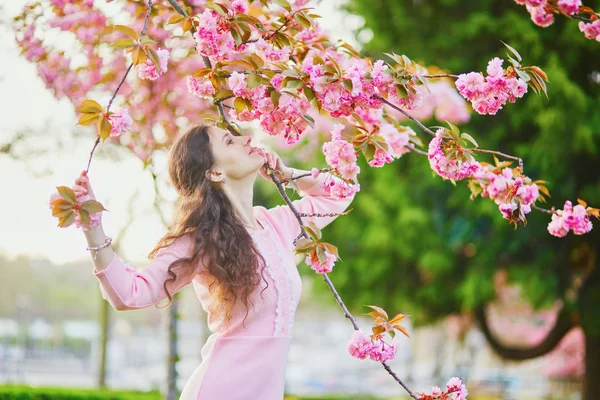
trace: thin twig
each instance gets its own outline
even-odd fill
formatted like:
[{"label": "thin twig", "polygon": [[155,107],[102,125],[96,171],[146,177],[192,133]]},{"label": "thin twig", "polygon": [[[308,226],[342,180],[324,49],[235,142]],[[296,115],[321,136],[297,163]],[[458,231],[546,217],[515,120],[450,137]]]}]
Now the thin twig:
[{"label": "thin twig", "polygon": [[438,78],[446,78],[444,77],[453,78],[458,78],[458,75],[450,74],[436,74],[434,75],[420,75],[421,77],[433,79]]},{"label": "thin twig", "polygon": [[421,155],[428,156],[428,153],[424,151],[417,149],[414,147],[410,145],[406,145],[405,147],[409,148],[411,151]]},{"label": "thin twig", "polygon": [[470,148],[469,150],[474,152],[478,152],[492,154],[498,155],[509,159],[517,160],[521,169],[523,169],[523,160],[519,157],[509,155],[498,151],[488,150],[476,148]]},{"label": "thin twig", "polygon": [[[227,126],[228,131],[237,136],[241,134],[231,125],[232,124],[228,121],[222,102],[228,98],[220,99],[216,104],[219,114]],[[189,16],[185,10],[180,6],[176,0],[167,0],[174,9],[181,15],[187,18]],[[212,64],[208,56],[202,55],[202,59],[204,64],[206,68],[212,69]],[[191,31],[192,37],[194,32],[194,28],[192,24]]]},{"label": "thin twig", "polygon": [[592,20],[588,18],[577,15],[573,15],[572,18],[575,19],[589,23],[593,21]]},{"label": "thin twig", "polygon": [[335,213],[299,213],[299,216],[304,218],[307,217],[329,217],[346,215],[350,212],[348,211],[349,212]]},{"label": "thin twig", "polygon": [[404,115],[410,119],[414,122],[422,129],[427,133],[433,136],[436,134],[424,125],[418,120],[408,113],[379,95],[374,95],[373,98],[377,99],[383,102],[397,111],[401,112]]},{"label": "thin twig", "polygon": [[[283,187],[281,182],[275,174],[272,171],[268,173],[277,187],[279,192],[290,209],[294,214],[300,226],[301,233],[300,236],[304,236],[305,238],[310,239],[309,235],[303,227],[303,223],[301,213],[299,213],[287,195]],[[325,272],[322,276],[338,305],[344,313],[345,317],[349,320],[356,331],[360,330],[355,317],[350,312],[343,301],[332,282]],[[413,398],[417,400],[417,398],[395,373],[391,369],[386,363],[381,363],[386,370],[409,394]]]},{"label": "thin twig", "polygon": [[128,67],[120,82],[108,103],[106,112],[108,113],[111,106],[118,92],[125,81],[129,73],[133,66],[132,62]]},{"label": "thin twig", "polygon": [[416,400],[419,398],[415,395],[413,393],[398,377],[394,371],[384,362],[381,362],[382,365],[386,370],[399,384],[403,386],[404,389],[408,392],[410,397]]},{"label": "thin twig", "polygon": [[[108,103],[106,111],[107,116],[114,99],[125,81],[133,66],[133,62],[128,67],[119,84],[115,90],[111,98]],[[149,18],[151,13],[152,7],[152,0],[148,0],[148,9],[145,17],[144,26],[141,32],[140,38],[144,36],[148,26]],[[92,149],[89,156],[86,172],[89,172],[93,155],[100,141],[100,135],[96,139]]]},{"label": "thin twig", "polygon": [[552,210],[542,208],[537,206],[533,204],[531,206],[532,208],[545,213],[551,214],[555,214],[557,212]]}]

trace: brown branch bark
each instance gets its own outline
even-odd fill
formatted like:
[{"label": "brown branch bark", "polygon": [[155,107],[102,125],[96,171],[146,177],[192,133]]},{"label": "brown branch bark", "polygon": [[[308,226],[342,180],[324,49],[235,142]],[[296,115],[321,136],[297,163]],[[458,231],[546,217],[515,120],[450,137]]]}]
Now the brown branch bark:
[{"label": "brown branch bark", "polygon": [[492,348],[501,358],[512,360],[526,360],[542,356],[553,350],[564,336],[576,325],[572,313],[563,307],[559,313],[555,324],[542,342],[536,345],[528,347],[504,346],[491,331],[487,322],[487,315],[484,305],[475,310],[475,315],[481,329],[485,337]]}]

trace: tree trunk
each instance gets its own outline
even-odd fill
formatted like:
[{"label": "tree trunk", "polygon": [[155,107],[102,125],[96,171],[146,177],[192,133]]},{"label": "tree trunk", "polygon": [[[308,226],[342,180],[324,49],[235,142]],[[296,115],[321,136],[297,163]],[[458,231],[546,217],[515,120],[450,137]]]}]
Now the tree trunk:
[{"label": "tree trunk", "polygon": [[178,311],[179,307],[178,303],[180,296],[180,292],[178,292],[173,295],[173,300],[169,308],[168,345],[169,350],[168,357],[168,363],[167,370],[168,368],[167,385],[167,400],[177,400],[178,396],[177,383],[177,371],[176,369],[179,358],[177,350],[178,336],[177,324],[178,320]]},{"label": "tree trunk", "polygon": [[598,398],[597,389],[595,386],[600,378],[600,338],[585,334],[585,347],[586,351],[585,362],[585,376],[583,386],[582,400],[594,400]]},{"label": "tree trunk", "polygon": [[100,356],[99,363],[98,380],[97,384],[98,388],[102,389],[106,388],[107,366],[107,345],[109,336],[110,318],[110,304],[102,298],[101,305],[101,312],[100,319],[101,333],[99,345],[100,347]]}]

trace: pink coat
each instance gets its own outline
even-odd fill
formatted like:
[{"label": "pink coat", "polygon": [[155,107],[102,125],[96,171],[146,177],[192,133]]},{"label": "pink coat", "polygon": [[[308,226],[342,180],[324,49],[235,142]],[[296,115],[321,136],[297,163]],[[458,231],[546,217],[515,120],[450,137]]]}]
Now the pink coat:
[{"label": "pink coat", "polygon": [[[192,373],[183,389],[180,400],[282,400],[284,393],[284,379],[294,315],[302,289],[301,281],[294,259],[293,240],[301,233],[298,223],[288,205],[267,209],[261,206],[253,207],[255,216],[263,228],[250,234],[267,264],[265,276],[268,286],[262,281],[251,297],[253,305],[243,325],[245,310],[239,305],[233,310],[233,317],[228,327],[209,313],[208,318],[211,334],[202,349],[202,362]],[[117,255],[103,271],[93,271],[99,282],[102,295],[116,310],[131,310],[151,306],[159,302],[165,305],[167,297],[163,289],[170,263],[189,254],[191,247],[191,238],[185,237],[179,239],[169,246],[160,250],[150,264],[137,270]],[[348,207],[354,197],[335,199],[327,195],[321,186],[324,181],[336,178],[321,173],[315,186],[300,192],[302,198],[292,202],[300,213],[341,213]],[[214,299],[209,292],[204,274],[199,274],[192,278],[178,280],[170,289],[172,293],[192,283],[204,310],[208,311]],[[322,229],[337,217],[312,217],[312,221]]]}]

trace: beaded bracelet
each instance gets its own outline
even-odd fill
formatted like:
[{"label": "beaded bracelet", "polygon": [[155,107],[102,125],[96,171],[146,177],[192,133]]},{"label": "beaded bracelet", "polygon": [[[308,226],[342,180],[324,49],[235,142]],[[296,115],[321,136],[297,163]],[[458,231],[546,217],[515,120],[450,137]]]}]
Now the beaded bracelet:
[{"label": "beaded bracelet", "polygon": [[287,188],[292,182],[295,170],[292,167],[291,170],[291,174],[290,178],[287,179],[286,182],[283,183],[283,186]]},{"label": "beaded bracelet", "polygon": [[112,238],[108,236],[107,236],[104,243],[98,246],[94,247],[86,247],[86,250],[90,250],[95,251],[94,256],[94,260],[97,260],[97,255],[99,250],[108,246],[112,243]]}]

